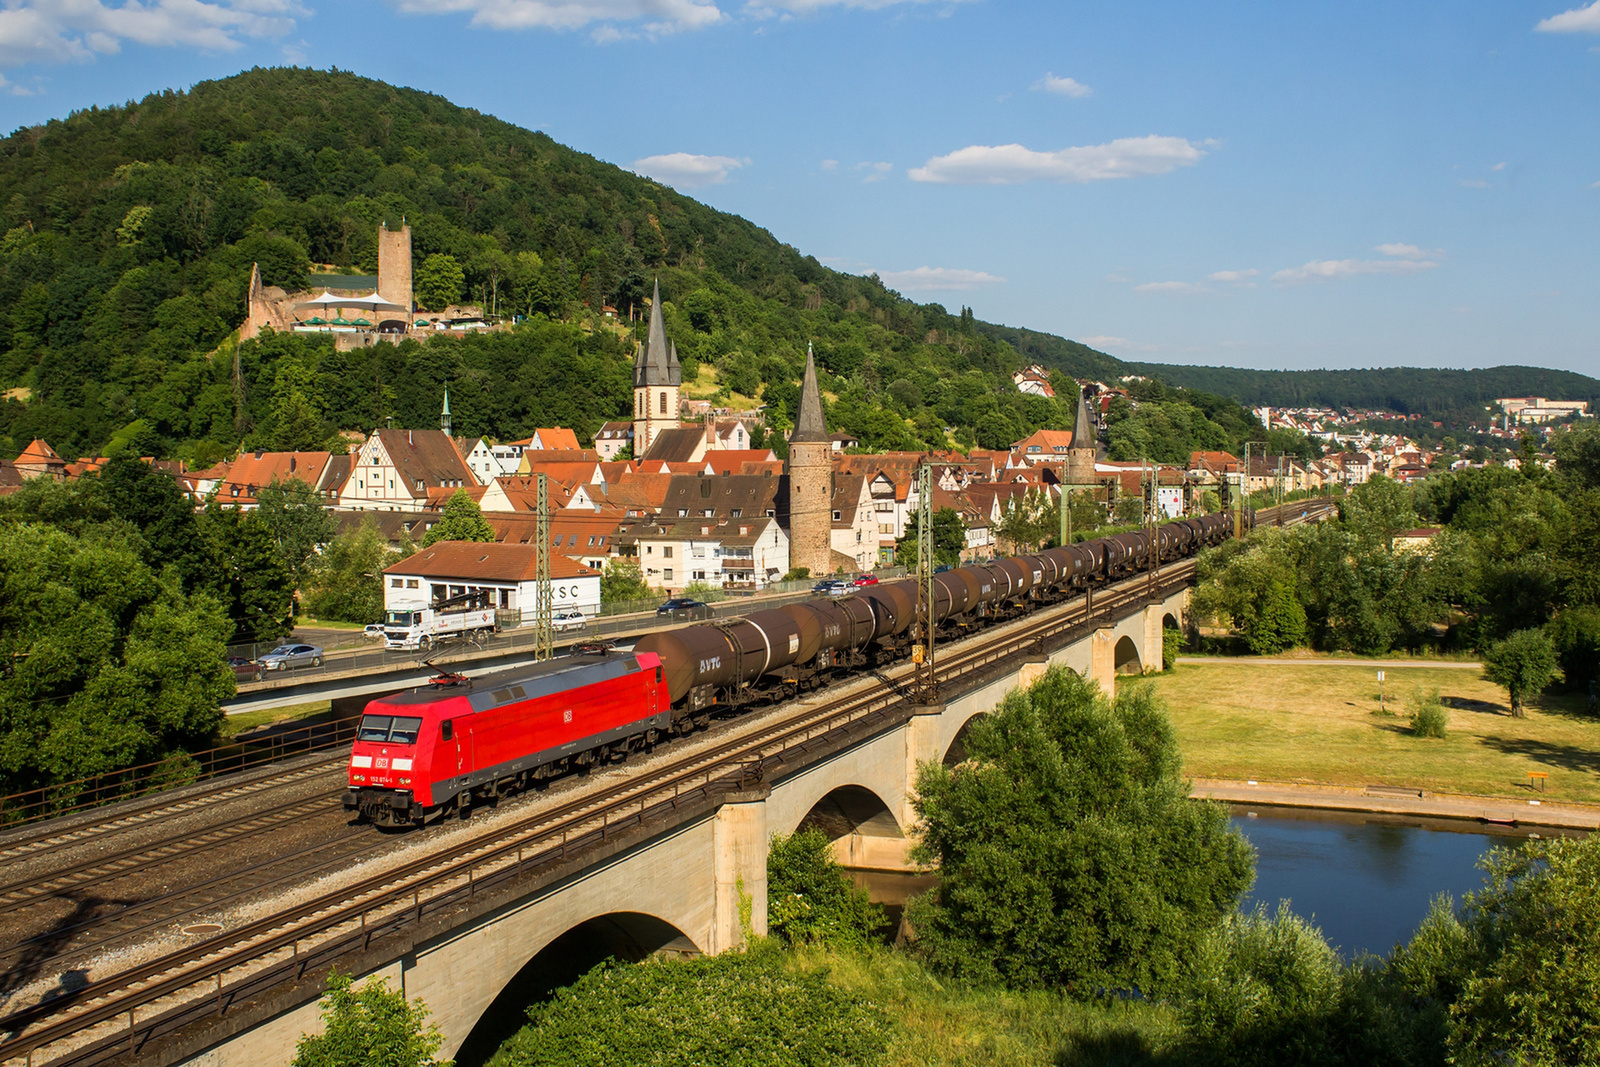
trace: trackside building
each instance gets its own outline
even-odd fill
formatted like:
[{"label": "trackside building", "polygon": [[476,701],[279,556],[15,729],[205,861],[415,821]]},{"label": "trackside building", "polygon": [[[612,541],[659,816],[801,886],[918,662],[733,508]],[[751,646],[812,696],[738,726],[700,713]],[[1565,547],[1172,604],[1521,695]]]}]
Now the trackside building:
[{"label": "trackside building", "polygon": [[[472,592],[488,592],[491,605],[504,613],[520,613],[520,625],[532,624],[537,612],[537,548],[531,544],[512,544],[442,541],[386,568],[383,574],[385,611],[403,610]],[[550,555],[552,609],[576,608],[593,615],[600,607],[600,573],[553,550]]]}]

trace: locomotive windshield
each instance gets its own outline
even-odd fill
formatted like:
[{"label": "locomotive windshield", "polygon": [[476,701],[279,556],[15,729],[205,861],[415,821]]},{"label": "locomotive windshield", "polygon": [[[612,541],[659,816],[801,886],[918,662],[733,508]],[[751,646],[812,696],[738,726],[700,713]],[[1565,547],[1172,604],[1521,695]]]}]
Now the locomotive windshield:
[{"label": "locomotive windshield", "polygon": [[364,742],[405,744],[414,744],[422,721],[420,717],[364,715],[358,727],[357,740]]}]

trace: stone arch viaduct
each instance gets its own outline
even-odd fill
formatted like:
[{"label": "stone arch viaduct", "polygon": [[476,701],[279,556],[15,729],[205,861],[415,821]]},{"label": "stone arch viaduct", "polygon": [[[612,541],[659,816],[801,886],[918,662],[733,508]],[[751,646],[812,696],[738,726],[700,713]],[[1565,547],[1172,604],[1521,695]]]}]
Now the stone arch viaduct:
[{"label": "stone arch viaduct", "polygon": [[[766,932],[766,853],[771,835],[792,832],[808,819],[829,829],[838,855],[853,867],[893,866],[904,854],[904,832],[915,822],[910,795],[919,763],[959,758],[962,731],[973,718],[991,710],[1012,687],[1029,684],[1053,664],[1063,664],[1111,689],[1117,673],[1137,673],[1161,662],[1163,626],[1179,626],[1189,597],[1186,585],[1083,633],[1053,651],[1007,663],[1002,670],[940,693],[943,703],[918,707],[903,721],[749,791],[730,795],[718,807],[529,892],[513,896],[360,969],[425,1000],[446,1039],[442,1055],[477,1059],[506,1035],[489,1020],[520,1015],[494,1008],[525,1005],[542,992],[565,984],[607,956],[635,960],[652,953],[716,953],[740,943],[745,930]],[[319,983],[304,983],[267,1003],[191,1034],[185,1050],[170,1044],[141,1056],[143,1062],[207,1067],[252,1067],[290,1063],[299,1034],[317,1029]]]}]

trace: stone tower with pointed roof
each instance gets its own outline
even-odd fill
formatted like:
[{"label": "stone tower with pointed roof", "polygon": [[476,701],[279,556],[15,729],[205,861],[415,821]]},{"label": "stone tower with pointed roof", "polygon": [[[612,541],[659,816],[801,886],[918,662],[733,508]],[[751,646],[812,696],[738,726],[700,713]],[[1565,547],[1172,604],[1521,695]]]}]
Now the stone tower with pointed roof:
[{"label": "stone tower with pointed roof", "polygon": [[831,442],[824,419],[813,354],[809,346],[795,428],[789,440],[790,449],[786,467],[789,481],[790,541],[790,568],[806,567],[813,577],[832,573],[834,569],[831,549],[833,475]]},{"label": "stone tower with pointed roof", "polygon": [[1084,390],[1080,386],[1076,417],[1072,441],[1068,452],[1065,474],[1065,484],[1072,487],[1089,487],[1096,483],[1095,461],[1097,449],[1097,431],[1086,401]]},{"label": "stone tower with pointed roof", "polygon": [[449,401],[448,383],[446,382],[443,393],[443,403],[440,421],[440,429],[447,436],[453,436],[453,423]]},{"label": "stone tower with pointed roof", "polygon": [[644,456],[662,430],[679,428],[679,390],[681,383],[681,369],[676,353],[675,344],[669,345],[665,336],[658,279],[653,292],[647,343],[636,348],[634,375],[634,392],[635,402],[633,454],[636,458]]}]

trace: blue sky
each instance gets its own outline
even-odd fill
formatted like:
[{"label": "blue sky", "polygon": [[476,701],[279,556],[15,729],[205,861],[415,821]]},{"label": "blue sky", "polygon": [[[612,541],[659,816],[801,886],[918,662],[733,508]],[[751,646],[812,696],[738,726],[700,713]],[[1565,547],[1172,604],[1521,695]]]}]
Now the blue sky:
[{"label": "blue sky", "polygon": [[47,0],[0,0],[0,124],[8,129],[265,64],[332,66],[432,91],[667,182],[713,205],[745,216],[840,270],[874,271],[911,298],[972,307],[981,318],[1061,333],[1128,359],[1277,368],[1526,363],[1600,373],[1600,1],[1233,4],[1023,2],[1019,0]]}]

